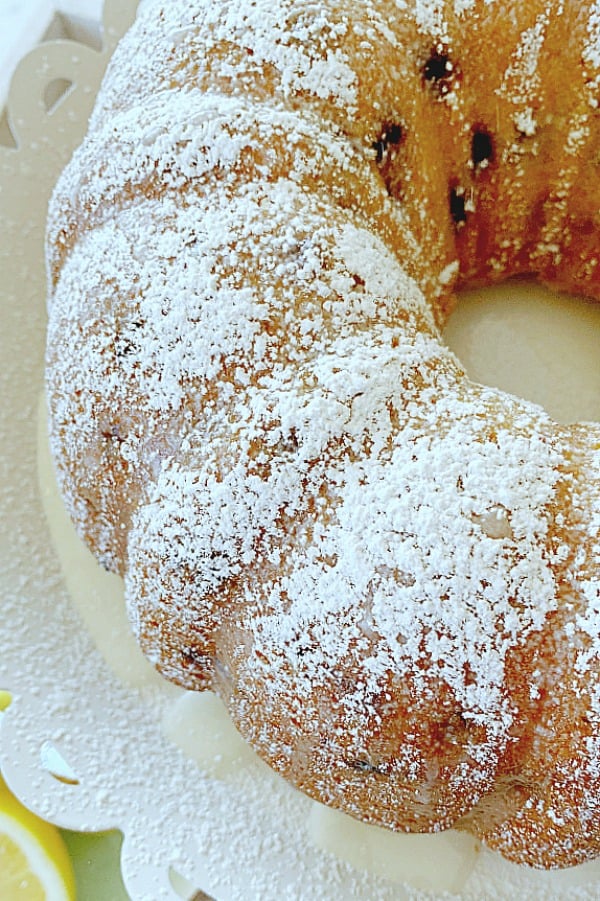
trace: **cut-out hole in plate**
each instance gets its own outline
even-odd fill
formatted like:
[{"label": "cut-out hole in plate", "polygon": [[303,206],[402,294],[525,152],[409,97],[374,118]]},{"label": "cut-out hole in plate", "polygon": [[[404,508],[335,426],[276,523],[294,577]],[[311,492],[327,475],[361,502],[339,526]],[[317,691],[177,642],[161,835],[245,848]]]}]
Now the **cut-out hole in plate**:
[{"label": "cut-out hole in plate", "polygon": [[80,781],[76,774],[53,744],[49,741],[45,741],[40,750],[40,758],[42,766],[51,776],[60,782],[69,785],[79,785]]},{"label": "cut-out hole in plate", "polygon": [[176,870],[171,866],[169,869],[169,880],[173,889],[180,898],[184,901],[215,901],[212,897],[199,890],[196,890],[192,884]]},{"label": "cut-out hole in plate", "polygon": [[5,690],[0,689],[0,722],[1,724],[4,713],[12,701],[12,697],[11,693]]},{"label": "cut-out hole in plate", "polygon": [[73,81],[63,78],[59,78],[51,81],[44,90],[44,106],[48,114],[52,114],[59,105],[72,91],[74,87]]},{"label": "cut-out hole in plate", "polygon": [[16,149],[18,146],[14,135],[11,129],[6,109],[0,109],[0,146],[12,149]]},{"label": "cut-out hole in plate", "polygon": [[12,700],[12,696],[10,692],[4,689],[0,689],[0,713],[4,712],[8,707]]}]

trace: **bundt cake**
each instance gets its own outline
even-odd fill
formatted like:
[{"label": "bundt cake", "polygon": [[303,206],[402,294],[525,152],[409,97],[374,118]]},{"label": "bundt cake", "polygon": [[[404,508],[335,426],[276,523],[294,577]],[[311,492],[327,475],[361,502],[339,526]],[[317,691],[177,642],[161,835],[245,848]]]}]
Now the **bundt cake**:
[{"label": "bundt cake", "polygon": [[81,534],[105,567],[123,574],[131,620],[144,652],[166,677],[190,689],[213,689],[223,697],[239,730],[271,766],[309,795],[363,820],[401,831],[467,829],[512,861],[545,868],[570,866],[600,853],[600,424],[558,425],[538,406],[471,382],[440,336],[458,289],[526,273],[573,292],[600,298],[600,5],[588,0],[321,0],[146,0],[109,66],[85,140],[56,186],[48,223],[49,310],[47,376],[52,449],[66,502]]}]

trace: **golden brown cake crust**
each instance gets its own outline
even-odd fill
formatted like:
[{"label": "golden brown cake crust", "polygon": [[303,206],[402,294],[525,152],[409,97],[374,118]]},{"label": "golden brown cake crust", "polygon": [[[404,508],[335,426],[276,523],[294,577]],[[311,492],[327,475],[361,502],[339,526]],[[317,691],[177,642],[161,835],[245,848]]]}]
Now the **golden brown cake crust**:
[{"label": "golden brown cake crust", "polygon": [[599,298],[600,10],[596,3],[408,0],[258,0],[252,2],[148,0],[111,63],[84,143],[60,180],[51,205],[48,233],[49,274],[48,387],[53,452],[66,501],[83,537],[104,565],[125,575],[128,608],[143,650],[166,677],[192,689],[212,688],[222,694],[239,729],[270,764],[310,795],[364,820],[399,830],[469,829],[512,860],[542,867],[569,866],[600,854],[600,425],[558,426],[536,406],[470,382],[439,336],[458,287],[524,274]]}]

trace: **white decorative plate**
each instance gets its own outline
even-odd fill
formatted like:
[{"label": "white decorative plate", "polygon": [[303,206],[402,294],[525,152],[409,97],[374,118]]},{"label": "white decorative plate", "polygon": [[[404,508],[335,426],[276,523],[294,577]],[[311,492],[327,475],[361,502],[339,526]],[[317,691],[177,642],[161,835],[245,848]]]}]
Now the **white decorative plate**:
[{"label": "white decorative plate", "polygon": [[0,732],[0,759],[6,780],[27,806],[63,827],[91,831],[118,828],[124,832],[122,867],[127,890],[135,901],[178,898],[176,873],[220,901],[257,901],[432,898],[491,899],[599,899],[600,862],[565,873],[534,873],[508,864],[462,835],[400,838],[357,825],[303,797],[274,775],[240,742],[213,696],[188,695],[173,688],[151,671],[128,633],[118,579],[102,574],[74,538],[58,500],[44,443],[43,370],[45,313],[44,226],[48,197],[59,172],[83,134],[102,73],[115,43],[134,15],[136,0],[106,0],[102,36],[87,43],[65,39],[42,44],[23,60],[13,78],[6,115],[0,122],[0,482],[0,686],[14,695]]}]

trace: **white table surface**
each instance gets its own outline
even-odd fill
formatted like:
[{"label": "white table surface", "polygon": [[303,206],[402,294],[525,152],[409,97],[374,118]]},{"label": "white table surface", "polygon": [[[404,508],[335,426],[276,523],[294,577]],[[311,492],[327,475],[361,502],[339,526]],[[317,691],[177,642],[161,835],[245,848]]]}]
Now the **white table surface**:
[{"label": "white table surface", "polygon": [[4,103],[14,68],[22,56],[43,38],[56,15],[60,14],[73,18],[99,22],[104,0],[0,0],[0,108]]}]

